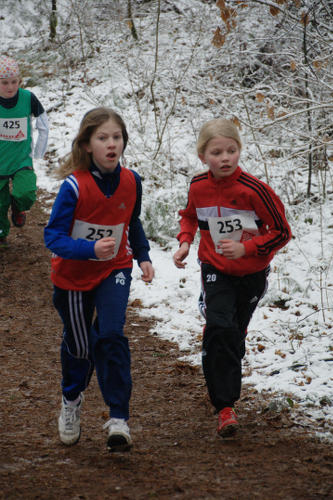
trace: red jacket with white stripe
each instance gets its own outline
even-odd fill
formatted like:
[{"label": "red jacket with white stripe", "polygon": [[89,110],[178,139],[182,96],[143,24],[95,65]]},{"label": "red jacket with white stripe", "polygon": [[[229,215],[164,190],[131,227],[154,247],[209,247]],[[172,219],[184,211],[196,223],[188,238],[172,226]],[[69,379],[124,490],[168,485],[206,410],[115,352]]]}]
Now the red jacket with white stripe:
[{"label": "red jacket with white stripe", "polygon": [[[277,251],[287,244],[291,238],[291,230],[285,216],[284,206],[279,198],[269,186],[255,177],[238,167],[232,175],[221,179],[215,179],[210,171],[197,175],[192,179],[189,191],[187,208],[179,211],[181,231],[177,236],[180,243],[186,242],[191,243],[199,226],[201,236],[198,253],[199,260],[212,265],[223,273],[240,276],[257,272],[267,267]],[[250,214],[257,227],[256,234],[244,233],[241,239],[245,249],[245,255],[237,259],[228,259],[216,251],[210,230],[210,223],[212,219],[223,221],[218,223],[222,233],[226,233],[223,237],[229,237],[228,233],[235,228],[240,228],[242,219]]]}]

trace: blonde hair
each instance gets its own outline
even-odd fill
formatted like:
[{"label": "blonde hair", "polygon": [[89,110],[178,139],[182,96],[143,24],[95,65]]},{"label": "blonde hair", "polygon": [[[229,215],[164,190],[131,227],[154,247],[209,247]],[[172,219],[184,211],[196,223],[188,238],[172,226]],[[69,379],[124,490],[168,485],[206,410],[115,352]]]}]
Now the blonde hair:
[{"label": "blonde hair", "polygon": [[207,122],[201,128],[197,142],[197,153],[202,156],[205,152],[208,142],[212,139],[218,136],[228,137],[234,139],[238,145],[241,151],[242,145],[239,133],[237,128],[235,124],[230,120],[218,118],[219,119],[214,119]]},{"label": "blonde hair", "polygon": [[71,174],[74,170],[88,170],[91,163],[91,154],[87,152],[84,146],[88,144],[92,135],[97,128],[110,119],[114,120],[121,127],[124,145],[123,151],[125,150],[128,140],[128,135],[125,124],[120,115],[110,108],[103,107],[99,107],[91,110],[85,114],[80,124],[79,131],[72,143],[72,147],[71,152],[64,157],[60,162],[60,166],[58,172],[59,178],[64,178]]}]

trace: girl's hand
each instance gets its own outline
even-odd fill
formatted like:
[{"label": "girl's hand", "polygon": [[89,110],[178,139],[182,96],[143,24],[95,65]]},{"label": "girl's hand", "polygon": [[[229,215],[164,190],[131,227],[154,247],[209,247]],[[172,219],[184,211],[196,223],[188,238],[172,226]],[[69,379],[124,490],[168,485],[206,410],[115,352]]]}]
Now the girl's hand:
[{"label": "girl's hand", "polygon": [[141,279],[145,282],[146,282],[150,283],[154,277],[154,269],[150,261],[144,261],[140,263],[140,267],[142,271],[143,275],[142,273]]},{"label": "girl's hand", "polygon": [[111,237],[106,237],[96,241],[94,248],[95,254],[98,259],[107,259],[111,257],[112,257],[114,251],[115,245],[115,238]]},{"label": "girl's hand", "polygon": [[220,241],[220,246],[222,250],[224,256],[229,259],[236,259],[241,257],[245,255],[245,248],[243,244],[239,242],[232,240],[225,239]]},{"label": "girl's hand", "polygon": [[186,264],[182,261],[188,256],[190,246],[188,242],[183,242],[179,248],[175,253],[173,257],[174,264],[175,264],[177,268],[185,268]]}]

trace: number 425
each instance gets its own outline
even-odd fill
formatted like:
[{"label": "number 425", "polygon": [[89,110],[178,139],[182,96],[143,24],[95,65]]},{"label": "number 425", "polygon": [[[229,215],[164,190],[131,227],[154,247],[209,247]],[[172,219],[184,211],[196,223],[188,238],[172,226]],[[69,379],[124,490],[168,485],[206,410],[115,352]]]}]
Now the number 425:
[{"label": "number 425", "polygon": [[3,122],[3,127],[7,129],[18,129],[20,126],[20,122],[17,120],[8,120]]}]

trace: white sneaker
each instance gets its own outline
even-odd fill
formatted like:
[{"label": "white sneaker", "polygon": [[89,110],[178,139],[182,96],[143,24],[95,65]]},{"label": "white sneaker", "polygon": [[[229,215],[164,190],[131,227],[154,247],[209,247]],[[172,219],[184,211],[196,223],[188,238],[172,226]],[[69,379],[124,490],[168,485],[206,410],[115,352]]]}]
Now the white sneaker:
[{"label": "white sneaker", "polygon": [[80,437],[80,413],[83,400],[83,395],[81,392],[79,402],[75,405],[71,404],[64,399],[64,396],[62,399],[62,403],[61,412],[58,421],[58,429],[61,442],[66,445],[71,445],[75,444],[79,441]]},{"label": "white sneaker", "polygon": [[111,418],[104,424],[103,429],[108,429],[108,436],[107,445],[110,452],[117,451],[129,451],[132,446],[132,440],[130,434],[129,428],[125,419],[119,418]]}]

